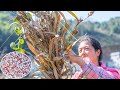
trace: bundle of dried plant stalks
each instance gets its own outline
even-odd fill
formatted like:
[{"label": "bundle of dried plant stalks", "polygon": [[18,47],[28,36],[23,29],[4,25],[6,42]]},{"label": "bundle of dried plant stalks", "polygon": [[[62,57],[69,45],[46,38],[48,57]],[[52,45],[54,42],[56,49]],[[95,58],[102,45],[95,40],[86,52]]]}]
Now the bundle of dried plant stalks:
[{"label": "bundle of dried plant stalks", "polygon": [[37,64],[39,67],[40,72],[44,75],[40,77],[43,79],[67,79],[71,78],[72,74],[73,68],[67,60],[65,59],[64,54],[65,52],[71,48],[72,44],[70,44],[70,41],[78,34],[78,30],[76,30],[76,27],[82,20],[80,21],[74,13],[69,11],[70,14],[74,16],[77,20],[76,26],[73,28],[73,32],[72,32],[70,37],[69,40],[65,37],[66,35],[67,30],[69,30],[69,26],[63,13],[59,11],[31,11],[27,12],[23,11],[17,11],[17,15],[16,19],[20,22],[19,23],[22,27],[23,28],[22,33],[23,34],[25,35],[25,40],[29,49],[31,50],[36,57],[34,60]]}]

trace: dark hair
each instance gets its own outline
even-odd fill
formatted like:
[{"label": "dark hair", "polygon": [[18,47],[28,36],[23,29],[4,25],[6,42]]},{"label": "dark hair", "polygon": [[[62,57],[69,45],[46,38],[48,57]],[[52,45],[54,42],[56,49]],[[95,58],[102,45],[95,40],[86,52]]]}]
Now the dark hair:
[{"label": "dark hair", "polygon": [[100,54],[98,60],[99,66],[100,64],[100,62],[102,58],[102,49],[100,43],[97,41],[99,40],[97,40],[91,36],[87,35],[85,35],[81,37],[79,43],[80,45],[81,42],[86,40],[90,42],[93,47],[94,47],[95,51],[100,50]]}]

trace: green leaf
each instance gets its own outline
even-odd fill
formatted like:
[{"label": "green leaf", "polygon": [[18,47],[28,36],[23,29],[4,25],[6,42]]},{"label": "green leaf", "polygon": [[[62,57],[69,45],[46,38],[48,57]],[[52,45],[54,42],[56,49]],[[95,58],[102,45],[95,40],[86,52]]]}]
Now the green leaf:
[{"label": "green leaf", "polygon": [[16,51],[20,49],[16,47],[15,48],[11,48]]},{"label": "green leaf", "polygon": [[10,44],[10,48],[13,48],[11,49],[16,48],[16,46],[15,42],[11,42]]},{"label": "green leaf", "polygon": [[16,51],[20,48],[17,48],[15,42],[11,42],[10,44],[10,48]]},{"label": "green leaf", "polygon": [[16,28],[15,32],[16,32],[17,35],[20,35],[22,32],[20,28]]},{"label": "green leaf", "polygon": [[19,44],[22,44],[20,45],[24,44],[24,38],[20,38],[19,40]]},{"label": "green leaf", "polygon": [[20,44],[19,43],[18,48],[22,48],[22,46],[24,45]]},{"label": "green leaf", "polygon": [[16,51],[23,53],[25,53],[25,50],[21,48],[20,48]]},{"label": "green leaf", "polygon": [[14,22],[18,22],[20,21],[16,18],[15,17]]}]

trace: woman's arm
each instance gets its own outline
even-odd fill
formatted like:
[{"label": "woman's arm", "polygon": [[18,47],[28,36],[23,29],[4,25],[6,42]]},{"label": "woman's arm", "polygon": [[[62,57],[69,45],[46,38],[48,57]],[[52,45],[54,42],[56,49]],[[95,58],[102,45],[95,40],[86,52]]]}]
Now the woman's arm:
[{"label": "woman's arm", "polygon": [[[90,61],[87,57],[85,60],[84,60],[79,57],[74,57],[75,54],[72,50],[67,57],[67,59],[73,62],[78,64],[82,69],[83,70],[82,75],[82,76],[87,78],[90,79],[116,79],[116,75],[115,77],[116,74],[118,78],[119,77],[119,73],[114,74],[115,72],[107,70],[101,67],[97,66],[91,62]],[[74,77],[75,79],[79,76],[81,75],[78,73],[80,75],[75,74]]]},{"label": "woman's arm", "polygon": [[83,72],[82,75],[85,76],[87,77],[85,78],[92,79],[115,79],[114,74],[110,71],[108,71],[104,69],[101,67],[99,67],[90,62],[88,63],[90,64],[86,64],[86,62],[82,67]]},{"label": "woman's arm", "polygon": [[[115,72],[109,71],[106,70],[101,67],[99,67],[90,62],[88,63],[87,61],[87,63],[83,61],[82,64],[83,64],[81,68],[82,68],[82,73],[78,72],[77,72],[73,75],[72,79],[79,79],[83,77],[84,77],[88,79],[115,79],[115,77],[113,73]],[[80,63],[82,60],[79,61],[79,62]],[[118,75],[119,77],[119,74]]]}]

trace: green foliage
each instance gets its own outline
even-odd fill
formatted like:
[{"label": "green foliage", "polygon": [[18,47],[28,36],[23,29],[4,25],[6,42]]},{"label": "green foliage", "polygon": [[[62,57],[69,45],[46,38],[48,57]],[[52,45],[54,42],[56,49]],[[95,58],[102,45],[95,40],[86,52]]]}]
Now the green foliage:
[{"label": "green foliage", "polygon": [[19,36],[21,33],[22,35],[22,32],[20,28],[18,26],[15,30],[16,34]]},{"label": "green foliage", "polygon": [[[116,44],[120,44],[120,35],[119,37],[120,31],[120,17],[115,17],[117,18],[112,18],[108,21],[104,22],[99,23],[101,22],[93,22],[89,21],[83,22],[76,28],[79,30],[79,34],[75,37],[78,38],[81,36],[86,34],[91,35],[97,39],[99,40],[102,45],[103,46],[107,46]],[[72,23],[74,22],[70,20],[71,21],[67,21],[72,24],[70,25],[74,25]]]},{"label": "green foliage", "polygon": [[15,42],[11,42],[10,46],[12,49],[16,49],[17,48]]},{"label": "green foliage", "polygon": [[[15,12],[4,11],[0,11],[0,46],[2,46],[0,49],[0,50],[4,50],[2,49],[7,48],[6,52],[9,52],[13,50],[16,50],[23,53],[26,51],[21,48],[25,47],[26,49],[27,46],[24,42],[23,38],[22,37],[17,40],[18,37],[21,33],[21,28],[17,26],[17,28],[12,27],[11,24],[14,22],[18,23],[16,22],[18,21],[13,19],[16,14]],[[14,34],[15,33],[17,34]],[[16,40],[18,41],[15,41]]]},{"label": "green foliage", "polygon": [[23,48],[24,40],[23,38],[19,38],[18,41],[18,43],[12,42],[10,44],[10,48],[16,51],[18,51],[22,53],[25,53],[25,50],[21,48]]},{"label": "green foliage", "polygon": [[[13,30],[11,29],[9,29],[9,27],[11,23],[12,22],[13,22],[12,18],[14,17],[12,16],[11,16],[10,12],[6,11],[0,11],[0,31],[2,31],[2,33],[6,34],[10,32],[11,34]],[[8,30],[9,30],[9,31],[8,32]]]}]

